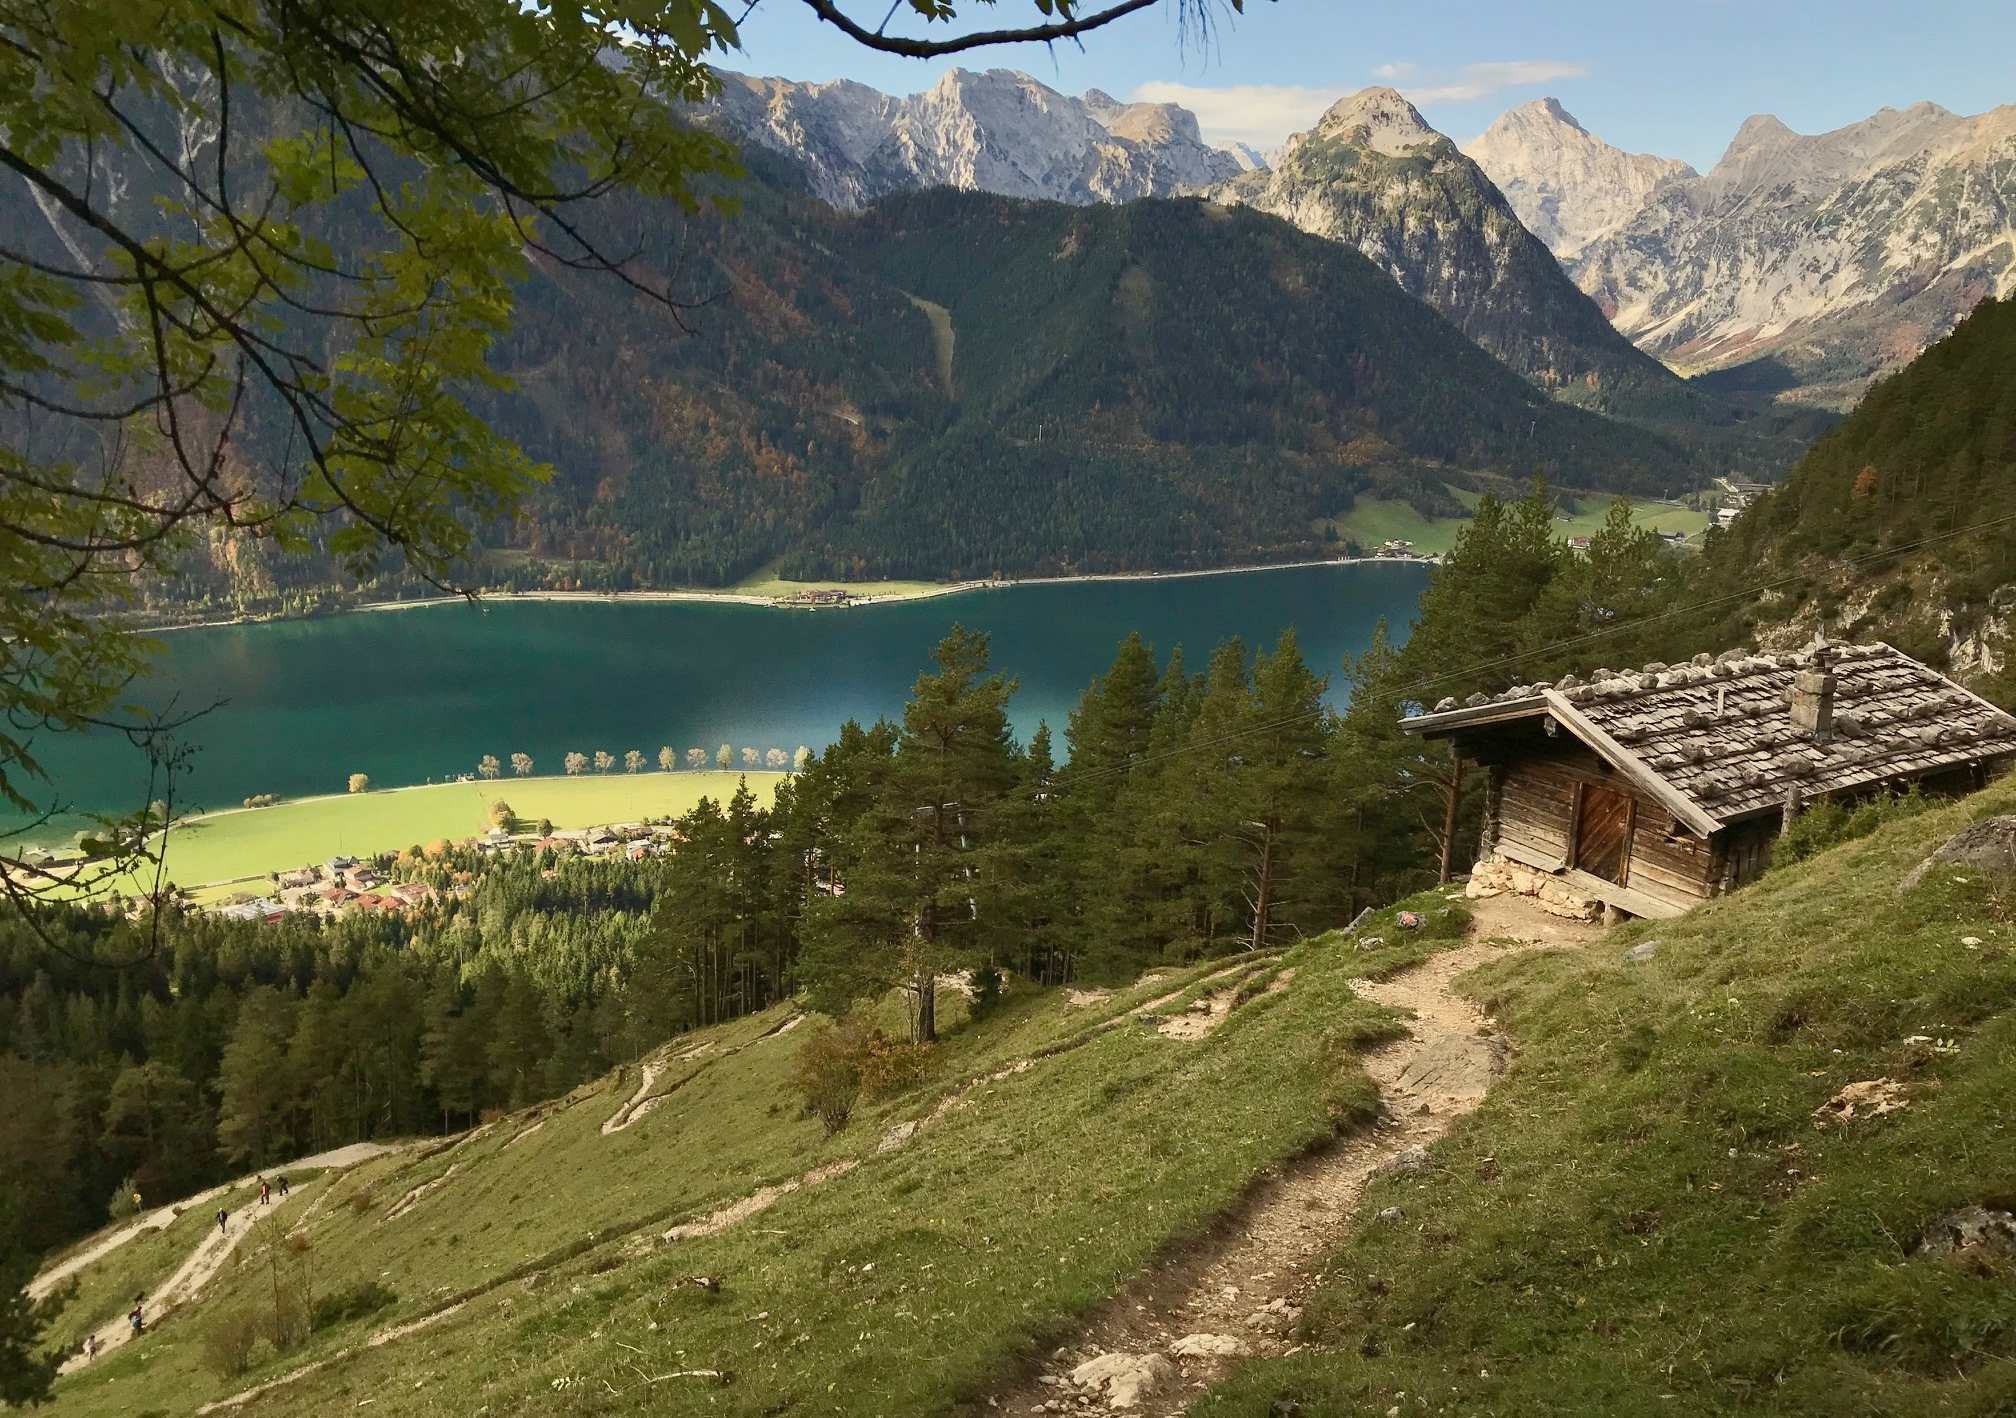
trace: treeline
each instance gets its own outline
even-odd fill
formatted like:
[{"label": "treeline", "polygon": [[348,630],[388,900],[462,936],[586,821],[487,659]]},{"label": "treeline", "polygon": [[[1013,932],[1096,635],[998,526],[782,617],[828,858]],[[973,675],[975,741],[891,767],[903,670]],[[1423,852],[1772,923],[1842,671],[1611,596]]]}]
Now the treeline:
[{"label": "treeline", "polygon": [[130,1209],[132,1192],[157,1205],[230,1175],[356,1140],[462,1127],[488,1111],[552,1096],[653,1045],[687,1022],[631,989],[662,888],[662,865],[532,854],[499,863],[454,853],[392,870],[466,892],[415,914],[323,919],[292,914],[276,925],[179,914],[133,923],[94,911],[60,911],[31,929],[17,919],[0,926],[0,1085],[11,1105],[0,1119],[0,1192],[43,1200],[12,1218],[28,1248],[42,1249]]}]

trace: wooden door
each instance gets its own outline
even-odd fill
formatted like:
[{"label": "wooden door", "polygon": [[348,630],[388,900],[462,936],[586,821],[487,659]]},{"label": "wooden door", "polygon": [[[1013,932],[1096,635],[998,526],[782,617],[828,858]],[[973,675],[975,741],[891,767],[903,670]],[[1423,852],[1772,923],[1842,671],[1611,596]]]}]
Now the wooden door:
[{"label": "wooden door", "polygon": [[1633,804],[1629,795],[1592,783],[1582,785],[1578,803],[1573,866],[1603,879],[1622,885],[1627,870]]}]

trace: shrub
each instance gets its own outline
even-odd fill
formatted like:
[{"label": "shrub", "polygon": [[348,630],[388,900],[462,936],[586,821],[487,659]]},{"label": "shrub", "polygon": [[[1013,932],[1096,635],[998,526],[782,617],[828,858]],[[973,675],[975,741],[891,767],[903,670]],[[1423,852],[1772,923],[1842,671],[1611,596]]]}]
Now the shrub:
[{"label": "shrub", "polygon": [[283,1289],[277,1300],[265,1314],[263,1326],[266,1338],[276,1354],[285,1354],[300,1346],[310,1335],[309,1313],[298,1295]]},{"label": "shrub", "polygon": [[260,1337],[260,1326],[251,1312],[243,1310],[221,1312],[205,1329],[200,1340],[201,1360],[206,1367],[223,1378],[237,1378],[251,1368],[251,1358]]},{"label": "shrub", "polygon": [[808,1111],[819,1118],[829,1136],[844,1128],[859,1097],[862,1085],[858,1042],[849,1036],[858,1031],[845,1022],[818,1027],[800,1046],[793,1060],[793,1084],[803,1097]]},{"label": "shrub", "polygon": [[374,1280],[357,1283],[315,1300],[310,1313],[310,1328],[317,1331],[376,1313],[395,1304],[398,1297],[394,1291]]},{"label": "shrub", "polygon": [[1814,803],[1799,813],[1788,830],[1772,848],[1772,865],[1783,866],[1800,862],[1840,844],[1868,836],[1887,823],[1915,816],[1931,805],[1914,784],[1902,793],[1880,793],[1849,804],[1831,798]]},{"label": "shrub", "polygon": [[914,1044],[891,1039],[879,1029],[871,1029],[860,1037],[857,1054],[861,1087],[872,1097],[881,1097],[907,1089],[921,1080],[927,1070],[932,1046],[927,1044]]}]

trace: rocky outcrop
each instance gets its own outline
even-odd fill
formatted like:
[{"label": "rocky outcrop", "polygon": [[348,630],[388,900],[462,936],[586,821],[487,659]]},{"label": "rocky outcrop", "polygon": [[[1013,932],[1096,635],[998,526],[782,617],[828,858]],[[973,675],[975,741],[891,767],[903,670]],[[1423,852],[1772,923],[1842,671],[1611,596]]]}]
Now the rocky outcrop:
[{"label": "rocky outcrop", "polygon": [[1174,1375],[1174,1367],[1167,1358],[1157,1352],[1144,1354],[1113,1352],[1099,1355],[1077,1366],[1070,1374],[1070,1383],[1082,1393],[1103,1399],[1108,1410],[1121,1411],[1138,1408],[1149,1395]]},{"label": "rocky outcrop", "polygon": [[1222,181],[1248,166],[1241,157],[1203,142],[1195,116],[1177,105],[1121,102],[1095,89],[1080,97],[1066,96],[1017,71],[952,69],[926,92],[899,98],[854,82],[804,83],[725,72],[713,108],[732,132],[790,156],[803,165],[814,194],[840,208],[855,209],[891,192],[938,186],[1082,204],[1174,195]]},{"label": "rocky outcrop", "polygon": [[1618,229],[1635,216],[1661,183],[1698,176],[1692,167],[1679,160],[1625,152],[1590,134],[1551,96],[1511,109],[1462,149],[1498,187],[1527,228],[1561,258],[1571,257],[1591,241]]},{"label": "rocky outcrop", "polygon": [[1748,365],[1745,378],[1757,387],[1845,407],[1878,375],[1901,365],[1948,332],[1984,295],[2016,291],[2016,106],[1964,118],[1925,102],[1818,135],[1800,135],[1766,114],[1748,119],[1716,166],[1703,176],[1659,185],[1634,218],[1584,246],[1569,264],[1576,281],[1638,345],[1686,372]]},{"label": "rocky outcrop", "polygon": [[1933,869],[1944,866],[2016,875],[2016,815],[2004,815],[1977,821],[1951,838],[1904,877],[1898,885],[1899,894],[1915,889]]},{"label": "rocky outcrop", "polygon": [[1680,394],[1679,380],[1624,339],[1574,285],[1478,164],[1437,131],[1395,90],[1375,87],[1338,101],[1311,130],[1291,137],[1272,168],[1244,174],[1212,190],[1213,199],[1274,213],[1305,231],[1355,247],[1499,359],[1552,394],[1588,406],[1629,414]]},{"label": "rocky outcrop", "polygon": [[1969,1206],[1941,1216],[1924,1230],[1913,1249],[1913,1254],[1933,1258],[2016,1258],[2016,1214],[2005,1208]]}]

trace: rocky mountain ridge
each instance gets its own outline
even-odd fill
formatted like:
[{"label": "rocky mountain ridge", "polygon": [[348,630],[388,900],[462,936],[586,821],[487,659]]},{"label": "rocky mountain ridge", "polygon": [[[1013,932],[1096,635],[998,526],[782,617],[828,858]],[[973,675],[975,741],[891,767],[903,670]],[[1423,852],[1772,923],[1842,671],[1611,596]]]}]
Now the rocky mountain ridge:
[{"label": "rocky mountain ridge", "polygon": [[1660,412],[1688,398],[1679,380],[1620,335],[1569,278],[1482,169],[1392,88],[1374,87],[1341,99],[1309,130],[1290,138],[1273,168],[1246,173],[1210,190],[1214,201],[1253,207],[1363,253],[1501,361],[1558,397],[1590,407],[1637,415]]},{"label": "rocky mountain ridge", "polygon": [[1630,221],[1663,182],[1697,177],[1695,169],[1680,160],[1626,152],[1590,134],[1556,99],[1548,97],[1510,109],[1462,149],[1498,187],[1528,228],[1563,260]]},{"label": "rocky mountain ridge", "polygon": [[1713,170],[1660,185],[1631,219],[1579,249],[1568,262],[1570,273],[1636,344],[1684,372],[1722,370],[1724,383],[1791,393],[1804,401],[1846,407],[1879,377],[1943,336],[1983,297],[2016,291],[2016,105],[1968,117],[1922,102],[1819,135],[1800,135],[1769,114],[1747,120]]},{"label": "rocky mountain ridge", "polygon": [[1018,71],[952,69],[927,91],[899,98],[851,81],[804,83],[725,72],[713,109],[736,134],[802,163],[814,195],[842,209],[855,210],[889,193],[939,186],[1082,205],[1176,195],[1235,176],[1255,160],[1203,142],[1195,115],[1175,104],[1126,103],[1095,89],[1080,97],[1067,96]]}]

